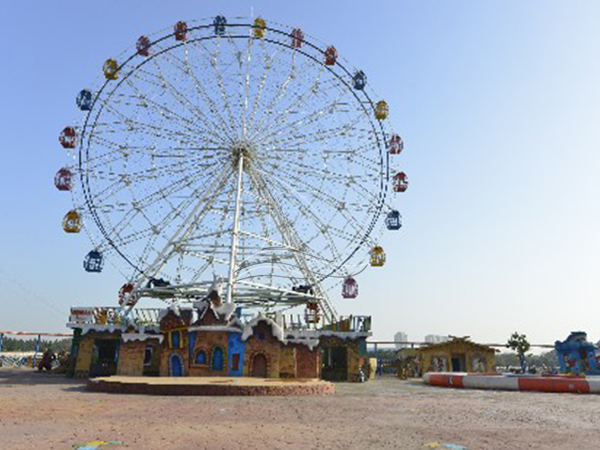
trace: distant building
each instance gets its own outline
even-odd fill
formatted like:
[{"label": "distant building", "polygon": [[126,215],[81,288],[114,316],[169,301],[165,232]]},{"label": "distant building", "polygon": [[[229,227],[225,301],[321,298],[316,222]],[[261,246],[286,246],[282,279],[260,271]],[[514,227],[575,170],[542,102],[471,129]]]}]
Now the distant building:
[{"label": "distant building", "polygon": [[[397,342],[407,342],[408,340],[408,336],[406,333],[399,331],[394,336],[394,341]],[[407,348],[409,344],[400,344],[396,343],[394,348],[398,349]]]},{"label": "distant building", "polygon": [[469,340],[468,336],[463,337],[447,337],[443,343],[430,344],[416,350],[421,373],[432,372],[478,372],[487,373],[495,371],[495,356],[496,350],[488,346],[475,343]]},{"label": "distant building", "polygon": [[448,336],[440,335],[435,335],[431,334],[425,336],[425,343],[432,344],[437,344],[447,342],[449,338]]}]

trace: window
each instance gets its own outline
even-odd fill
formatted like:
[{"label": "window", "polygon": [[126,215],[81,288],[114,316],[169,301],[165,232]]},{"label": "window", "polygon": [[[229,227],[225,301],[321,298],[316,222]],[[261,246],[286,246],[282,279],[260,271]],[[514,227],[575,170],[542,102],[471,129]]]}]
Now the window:
[{"label": "window", "polygon": [[172,332],[171,333],[171,347],[174,348],[179,348],[180,346],[181,339],[180,335],[180,331],[174,331]]},{"label": "window", "polygon": [[265,334],[261,332],[262,333],[258,333],[258,339],[262,341],[263,340],[265,340]]},{"label": "window", "polygon": [[199,365],[207,364],[207,356],[205,351],[204,350],[200,350],[198,351],[197,352],[194,360],[194,364]]},{"label": "window", "polygon": [[145,347],[144,360],[144,364],[143,362],[144,367],[147,367],[152,365],[153,354],[154,350],[152,346],[147,346]]}]

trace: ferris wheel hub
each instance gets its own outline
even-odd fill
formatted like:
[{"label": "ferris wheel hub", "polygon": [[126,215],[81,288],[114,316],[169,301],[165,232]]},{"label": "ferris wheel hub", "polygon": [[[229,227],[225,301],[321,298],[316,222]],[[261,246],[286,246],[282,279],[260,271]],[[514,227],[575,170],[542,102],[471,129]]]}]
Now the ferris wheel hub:
[{"label": "ferris wheel hub", "polygon": [[249,164],[252,160],[256,154],[256,150],[255,146],[250,143],[246,141],[236,142],[231,148],[231,154],[233,163],[235,168],[237,168],[240,157],[243,157],[244,165],[244,169],[247,169]]}]

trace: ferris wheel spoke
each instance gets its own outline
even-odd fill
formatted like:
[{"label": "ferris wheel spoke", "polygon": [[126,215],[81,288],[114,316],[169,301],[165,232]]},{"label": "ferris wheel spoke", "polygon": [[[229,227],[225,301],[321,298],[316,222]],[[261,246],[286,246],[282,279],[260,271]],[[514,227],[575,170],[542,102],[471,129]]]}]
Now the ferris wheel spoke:
[{"label": "ferris wheel spoke", "polygon": [[[215,156],[214,153],[228,150],[219,146],[199,146],[197,144],[192,146],[172,147],[161,147],[154,145],[145,145],[133,146],[123,145],[94,157],[90,157],[85,161],[87,170],[101,169],[114,163],[127,158],[134,157],[136,153],[146,157],[150,153],[149,157],[162,159],[167,158],[177,158],[184,162],[188,162],[190,158],[207,159],[207,154],[200,154],[196,152],[208,152],[208,156]],[[89,138],[92,144],[98,144],[107,147],[114,145],[118,145],[98,136],[94,136]],[[192,156],[180,153],[184,151],[191,151],[197,154]],[[174,154],[168,154],[175,151],[179,153]]]},{"label": "ferris wheel spoke", "polygon": [[248,134],[248,126],[247,122],[248,118],[248,105],[250,93],[249,94],[250,86],[250,70],[252,59],[252,47],[255,39],[249,38],[247,41],[246,64],[246,72],[244,78],[244,90],[243,113],[243,120],[242,135],[245,140]]},{"label": "ferris wheel spoke", "polygon": [[[165,59],[169,61],[173,66],[185,75],[192,78],[196,92],[208,107],[209,111],[219,120],[220,124],[219,128],[222,130],[227,130],[227,136],[234,134],[234,129],[225,120],[221,114],[220,108],[216,104],[214,100],[208,94],[204,88],[202,83],[198,79],[193,68],[189,66],[189,61],[182,61],[174,55],[165,54]],[[222,98],[225,103],[226,101],[226,109],[229,109],[229,104],[226,98]],[[195,41],[191,44],[194,48],[198,49],[197,41]],[[201,114],[205,116],[199,108],[195,107]],[[220,78],[218,83],[222,83],[222,78]],[[215,122],[211,121],[214,127],[216,126]],[[235,123],[232,119],[231,123]],[[201,52],[199,54],[203,56]]]},{"label": "ferris wheel spoke", "polygon": [[278,48],[270,55],[266,49],[263,41],[262,49],[264,56],[264,65],[262,73],[257,91],[254,95],[253,107],[248,121],[248,133],[253,129],[256,114],[259,108],[266,82],[269,71],[273,70],[273,66],[278,61],[277,56],[284,52],[282,47]]},{"label": "ferris wheel spoke", "polygon": [[[147,124],[128,119],[127,122],[121,123],[117,122],[113,123],[113,127],[105,132],[101,128],[97,129],[95,135],[104,138],[104,135],[114,134],[114,125],[129,135],[136,133],[140,133],[144,138],[144,140],[148,140],[153,137],[160,140],[161,143],[166,142],[171,142],[175,144],[191,146],[198,145],[198,138],[199,130],[193,134],[179,130],[165,127],[160,127],[156,125]],[[113,147],[121,149],[127,148],[135,150],[153,147],[153,145],[129,145],[118,144]],[[220,142],[209,139],[203,136],[201,139],[209,145],[217,146]],[[169,123],[174,123],[174,120]],[[106,140],[110,143],[110,140]]]},{"label": "ferris wheel spoke", "polygon": [[[250,172],[250,178],[257,191],[265,199],[271,210],[276,224],[279,229],[282,236],[289,244],[298,246],[299,248],[303,248],[300,240],[292,222],[285,215],[284,210],[268,188],[261,176],[259,171],[254,170]],[[322,290],[319,284],[314,277],[305,258],[303,252],[293,252],[293,256],[299,269],[303,273],[310,284],[314,286],[318,296],[322,296]],[[322,308],[329,317],[335,317],[338,316],[333,307],[325,297],[321,302]]]},{"label": "ferris wheel spoke", "polygon": [[[218,131],[217,135],[222,133],[221,139],[228,135],[228,130],[209,120],[207,116],[203,113],[201,109],[191,103],[186,95],[182,93],[176,88],[170,82],[166,80],[161,67],[156,60],[153,60],[156,68],[163,83],[163,86],[167,88],[172,98],[176,100],[181,106],[185,108],[198,119],[211,123],[214,128]],[[215,115],[218,111],[210,111]],[[225,125],[223,121],[221,121],[221,125]]]},{"label": "ferris wheel spoke", "polygon": [[165,105],[154,101],[143,94],[129,77],[127,80],[128,85],[133,89],[140,100],[140,105],[146,105],[154,110],[161,116],[165,115],[168,117],[177,119],[183,127],[193,134],[200,132],[205,136],[210,136],[214,142],[219,141],[219,135],[216,131],[213,122],[203,115],[202,120],[198,121],[198,117],[194,116],[196,121],[192,120],[177,113]]},{"label": "ferris wheel spoke", "polygon": [[[292,62],[290,71],[272,99],[269,102],[266,106],[262,118],[256,123],[255,130],[252,136],[254,138],[262,132],[266,128],[266,124],[269,120],[269,114],[275,110],[288,91],[288,88],[291,83],[298,75],[298,73],[302,73],[302,69],[303,69],[309,66],[308,61],[300,64],[300,70],[296,62],[296,52],[292,56]],[[322,67],[320,71],[324,70]],[[320,76],[320,72],[319,72],[318,76]]]},{"label": "ferris wheel spoke", "polygon": [[[180,138],[182,134],[190,137],[197,136],[202,129],[198,127],[192,122],[188,120],[181,120],[179,116],[174,113],[170,113],[166,111],[166,108],[162,108],[161,113],[161,118],[168,119],[167,124],[176,124],[181,127],[178,129],[170,129],[155,124],[145,123],[138,120],[134,119],[120,111],[117,107],[112,106],[110,102],[106,102],[105,108],[120,119],[129,131],[135,131],[135,128],[140,128],[146,131],[161,137],[165,134]],[[182,132],[183,129],[186,133]]]},{"label": "ferris wheel spoke", "polygon": [[201,174],[201,171],[197,171],[196,173],[192,172],[190,178],[181,178],[171,183],[156,190],[149,195],[139,200],[134,200],[135,202],[130,210],[134,214],[129,218],[127,213],[113,228],[113,232],[118,235],[120,234],[120,228],[125,229],[139,213],[139,209],[147,208],[154,204],[163,200],[169,195],[184,187],[188,187],[197,182],[194,175]]},{"label": "ferris wheel spoke", "polygon": [[[268,111],[280,111],[283,116],[297,112],[298,108],[305,103],[308,97],[313,96],[318,92],[318,88],[322,82],[321,79],[325,72],[325,67],[321,65],[314,76],[314,80],[308,80],[304,78],[311,75],[309,60],[302,62],[299,70],[292,69],[276,95],[270,104]],[[310,81],[307,86],[303,86],[304,89],[300,92],[295,94],[292,102],[288,105],[283,107],[281,103],[291,84],[297,85],[305,81]],[[261,126],[257,127],[257,131],[253,137],[258,137],[265,132],[272,128],[273,124],[281,117],[276,115],[275,119],[265,116],[265,120],[261,121]],[[296,81],[296,83],[291,82]]]},{"label": "ferris wheel spoke", "polygon": [[[289,116],[298,112],[299,107],[306,104],[306,102],[309,96],[314,96],[318,91],[318,87],[321,83],[320,79],[324,72],[322,68],[317,74],[315,81],[305,90],[301,94],[297,94],[293,102],[289,105],[277,116],[273,119],[264,121],[262,126],[258,128],[253,137],[259,141],[266,136],[265,135],[269,136],[269,132],[275,127],[279,129],[281,125],[287,118]],[[278,101],[274,108],[278,105]]]},{"label": "ferris wheel spoke", "polygon": [[[210,60],[209,66],[211,66],[216,77],[224,108],[229,118],[230,124],[234,126],[237,124],[230,107],[229,96],[226,92],[225,89],[223,77],[219,68],[220,67],[219,63],[220,37],[218,37],[216,42],[217,52],[212,56],[210,52],[202,42],[203,41],[194,41],[194,45],[197,49],[200,56],[205,57],[209,56]],[[195,75],[192,70],[191,74],[195,82],[197,89],[202,89]],[[210,106],[216,110],[217,107],[212,100]],[[235,130],[231,128],[232,135],[235,135]]]},{"label": "ferris wheel spoke", "polygon": [[205,261],[203,265],[199,268],[192,268],[193,275],[190,279],[190,282],[193,283],[197,282],[207,269],[211,266],[211,262],[209,261]]},{"label": "ferris wheel spoke", "polygon": [[346,94],[342,92],[332,103],[331,105],[327,105],[299,118],[299,119],[289,122],[287,120],[290,116],[289,111],[287,114],[283,114],[279,119],[274,122],[270,128],[268,133],[262,135],[259,139],[261,141],[267,141],[284,133],[290,133],[296,131],[301,127],[312,123],[320,119],[325,113],[334,109],[337,104],[339,104]]},{"label": "ferris wheel spoke", "polygon": [[[313,166],[307,165],[298,161],[295,164],[296,167],[290,167],[289,171],[281,167],[273,168],[283,173],[288,177],[302,184],[308,190],[330,200],[330,206],[339,209],[339,201],[336,201],[336,198],[326,193],[324,189],[316,190],[313,183],[306,183],[298,174],[308,175],[317,180],[327,179],[339,185],[343,185],[340,180],[347,180],[349,175],[353,180],[347,184],[343,184],[346,188],[352,191],[361,199],[370,199],[378,204],[381,202],[381,198],[373,194],[369,188],[362,183],[355,182],[356,180],[360,181],[360,177],[335,172],[329,169],[325,170],[318,170]],[[337,188],[327,189],[332,192],[340,192]],[[377,178],[374,173],[373,179]],[[364,180],[368,181],[369,177]],[[267,160],[266,164],[270,164]],[[371,204],[369,201],[367,204]]]},{"label": "ferris wheel spoke", "polygon": [[202,196],[190,213],[170,238],[164,248],[148,269],[148,273],[155,274],[159,272],[166,262],[165,255],[170,254],[173,246],[179,239],[186,237],[197,224],[203,215],[209,208],[212,203],[210,200],[210,194],[214,191],[218,192],[224,186],[227,181],[227,175],[232,169],[224,164],[218,174],[213,180],[210,186],[204,191]]},{"label": "ferris wheel spoke", "polygon": [[[131,185],[143,184],[147,180],[155,179],[164,174],[168,174],[171,178],[175,175],[182,174],[189,172],[190,167],[179,162],[176,164],[171,164],[158,167],[154,167],[131,173],[119,173],[112,171],[87,171],[87,178],[95,183],[104,182],[109,182],[109,186],[102,186],[95,196],[101,200],[106,200],[109,196],[113,196],[122,189]],[[210,168],[214,164],[207,164],[197,163],[193,168],[200,169],[202,168],[206,169]]]},{"label": "ferris wheel spoke", "polygon": [[[150,168],[136,172],[122,173],[115,173],[111,171],[104,172],[87,170],[87,178],[94,182],[114,180],[107,186],[100,189],[96,194],[96,199],[101,202],[106,202],[110,197],[114,197],[117,193],[123,189],[143,182],[144,179],[151,179],[156,178],[166,171],[171,177],[176,174],[186,174],[190,168],[188,165],[192,165],[196,169],[209,168],[213,166],[212,164],[201,164],[199,159],[190,158],[182,168],[181,162],[164,166]],[[101,176],[105,173],[110,176]],[[177,168],[177,170],[172,169]]]},{"label": "ferris wheel spoke", "polygon": [[[301,194],[293,190],[290,185],[272,174],[267,174],[268,178],[274,180],[278,186],[285,190],[280,194],[295,203],[304,218],[311,220],[316,230],[325,233],[330,230],[341,238],[354,242],[363,233],[362,224],[357,221],[351,214],[344,214],[345,208],[340,208],[340,202],[322,190],[314,188],[311,183],[303,183],[302,179],[287,172],[283,174],[288,178],[301,184],[307,191],[310,196],[310,199],[300,198]],[[325,203],[329,210],[334,210],[338,214],[344,217],[343,223],[353,229],[353,234],[332,225],[333,217],[327,222],[312,210],[320,203]],[[340,256],[336,245],[332,239],[328,238],[330,244],[335,257],[334,259]],[[272,184],[275,190],[278,187]],[[337,190],[331,189],[332,193]]]},{"label": "ferris wheel spoke", "polygon": [[[144,94],[139,87],[137,87],[134,81],[141,83],[149,84],[163,91],[165,86],[158,81],[160,80],[156,75],[142,69],[133,73],[125,78],[124,82],[132,91],[133,96],[128,96],[135,98],[137,101],[135,105],[138,109],[150,107],[158,112],[160,117],[168,117],[172,123],[176,119],[180,121],[180,126],[189,131],[192,135],[197,134],[200,128],[199,124],[178,114],[165,106],[150,99],[148,95]],[[102,102],[103,108],[110,104],[111,97],[118,88],[118,84],[111,92],[106,100]],[[157,78],[151,81],[141,76],[142,72],[146,76],[151,76]],[[212,128],[203,127],[203,132],[210,133]]]},{"label": "ferris wheel spoke", "polygon": [[[300,145],[314,144],[321,141],[331,140],[333,136],[351,136],[355,134],[355,128],[364,117],[360,113],[359,115],[350,117],[342,123],[334,123],[330,124],[319,122],[318,128],[314,129],[307,127],[307,130],[302,132],[297,127],[289,129],[285,135],[279,138],[274,138],[265,142],[284,147],[289,144]],[[341,149],[337,151],[347,151],[347,149]]]},{"label": "ferris wheel spoke", "polygon": [[[289,184],[285,183],[277,177],[275,177],[271,178],[276,183],[271,183],[271,187],[278,190],[277,187],[283,188],[286,192],[283,193],[283,197],[287,198],[297,205],[298,211],[302,213],[303,217],[309,220],[313,223],[315,230],[325,237],[333,253],[332,260],[336,260],[340,256],[334,241],[328,233],[329,228],[326,222],[313,209],[308,199],[298,198],[300,194],[294,191]],[[311,240],[307,238],[305,244],[310,244]],[[319,235],[316,233],[315,237]]]},{"label": "ferris wheel spoke", "polygon": [[219,243],[219,239],[225,234],[229,235],[233,233],[233,228],[226,228],[226,222],[230,212],[233,208],[235,197],[235,191],[232,186],[228,196],[226,198],[224,207],[221,209],[222,213],[220,218],[218,222],[217,229],[225,231],[219,235],[215,235],[213,246],[217,247]]}]

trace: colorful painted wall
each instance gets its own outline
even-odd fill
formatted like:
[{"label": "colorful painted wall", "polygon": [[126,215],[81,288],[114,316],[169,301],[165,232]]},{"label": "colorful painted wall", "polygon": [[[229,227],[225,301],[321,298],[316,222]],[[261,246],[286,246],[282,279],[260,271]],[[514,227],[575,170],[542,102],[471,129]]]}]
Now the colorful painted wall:
[{"label": "colorful painted wall", "polygon": [[600,367],[596,355],[597,347],[592,343],[587,341],[587,334],[584,332],[572,332],[565,341],[556,341],[555,347],[561,372],[566,373],[596,375],[600,374]]},{"label": "colorful painted wall", "polygon": [[365,338],[347,330],[325,330],[323,335],[316,331],[307,329],[293,329],[286,331],[283,322],[261,315],[244,324],[235,316],[222,314],[223,308],[219,305],[210,305],[194,314],[191,309],[181,310],[170,308],[161,312],[158,324],[136,328],[130,325],[103,323],[87,323],[81,328],[75,328],[76,355],[73,373],[81,377],[113,374],[132,376],[154,375],[167,376],[249,376],[269,378],[319,378],[327,374],[323,371],[323,351],[327,352],[329,359],[334,355],[338,365],[335,379],[341,381],[359,381],[361,366],[367,366]]}]

